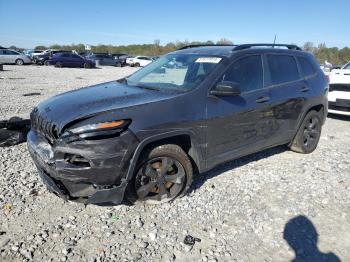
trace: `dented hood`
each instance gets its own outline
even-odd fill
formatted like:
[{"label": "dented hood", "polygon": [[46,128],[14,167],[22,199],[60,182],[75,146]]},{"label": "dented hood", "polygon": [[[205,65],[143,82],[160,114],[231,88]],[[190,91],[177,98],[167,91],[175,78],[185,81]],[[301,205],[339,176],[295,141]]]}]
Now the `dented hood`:
[{"label": "dented hood", "polygon": [[74,120],[83,119],[87,117],[95,115],[102,112],[126,108],[132,109],[133,107],[163,100],[170,98],[176,95],[176,93],[171,93],[131,86],[113,81],[79,89],[57,95],[40,103],[35,110],[44,118],[48,121],[54,123],[60,130],[66,125]]}]

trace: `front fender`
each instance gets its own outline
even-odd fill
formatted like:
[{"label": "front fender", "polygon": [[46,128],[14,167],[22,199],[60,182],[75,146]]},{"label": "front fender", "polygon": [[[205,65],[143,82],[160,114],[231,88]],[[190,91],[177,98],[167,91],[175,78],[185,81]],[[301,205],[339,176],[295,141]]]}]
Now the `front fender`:
[{"label": "front fender", "polygon": [[174,131],[170,131],[148,137],[141,141],[137,147],[130,161],[130,163],[126,177],[127,181],[129,181],[132,179],[137,163],[142,151],[148,145],[155,142],[169,138],[169,139],[177,136],[186,135],[190,136],[191,142],[191,148],[189,154],[197,166],[199,171],[205,168],[205,164],[204,159],[202,154],[198,148],[197,145],[194,133],[189,130],[176,130]]}]

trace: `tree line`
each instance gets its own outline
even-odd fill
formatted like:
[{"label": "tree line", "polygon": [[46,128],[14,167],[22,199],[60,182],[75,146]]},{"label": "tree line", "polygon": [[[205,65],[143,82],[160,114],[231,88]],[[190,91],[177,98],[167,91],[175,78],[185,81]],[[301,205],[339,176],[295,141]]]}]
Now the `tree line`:
[{"label": "tree line", "polygon": [[[225,38],[223,38],[216,42],[210,40],[203,42],[197,42],[181,41],[171,42],[164,45],[161,45],[159,40],[155,40],[153,44],[143,44],[121,45],[117,46],[100,44],[91,46],[91,51],[97,53],[108,53],[112,54],[119,53],[126,53],[132,55],[138,55],[159,56],[178,49],[184,46],[189,45],[204,44],[208,45],[219,44],[233,44],[233,42]],[[312,52],[315,56],[320,64],[324,64],[327,61],[334,65],[342,65],[350,61],[350,48],[348,47],[341,48],[335,47],[327,47],[326,44],[322,43],[316,46],[311,42],[307,42],[301,47],[306,51]],[[42,49],[40,50],[48,49],[71,50],[75,50],[78,52],[85,52],[85,44],[78,44],[64,45],[54,44],[56,45],[44,46],[36,46],[35,49]]]}]

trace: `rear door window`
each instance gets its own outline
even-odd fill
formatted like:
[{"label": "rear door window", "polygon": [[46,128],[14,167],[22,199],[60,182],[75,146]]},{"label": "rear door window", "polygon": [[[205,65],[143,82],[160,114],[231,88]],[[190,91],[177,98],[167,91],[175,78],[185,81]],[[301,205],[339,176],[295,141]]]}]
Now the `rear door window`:
[{"label": "rear door window", "polygon": [[293,56],[285,55],[267,55],[267,62],[269,67],[271,78],[272,85],[276,85],[298,80],[300,78],[297,66],[296,61]]},{"label": "rear door window", "polygon": [[234,62],[228,69],[222,77],[222,81],[229,81],[239,83],[242,93],[251,91],[263,88],[263,73],[262,60],[260,55],[254,55],[242,58]]},{"label": "rear door window", "polygon": [[305,58],[303,57],[297,57],[298,60],[301,68],[301,71],[302,77],[307,77],[314,74],[315,72],[315,70],[311,63]]}]

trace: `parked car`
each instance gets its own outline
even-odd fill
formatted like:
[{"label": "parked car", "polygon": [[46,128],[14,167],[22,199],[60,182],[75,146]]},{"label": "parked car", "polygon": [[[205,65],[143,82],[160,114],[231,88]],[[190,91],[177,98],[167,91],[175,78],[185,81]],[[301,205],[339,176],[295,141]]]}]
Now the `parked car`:
[{"label": "parked car", "polygon": [[329,103],[328,108],[329,106],[329,113],[339,114],[344,115],[350,115],[350,61],[340,69],[333,69],[329,75],[330,81],[330,85],[328,97]]},{"label": "parked car", "polygon": [[[259,48],[262,44],[233,46],[190,46],[163,56],[147,67],[139,70],[129,77],[58,95],[39,104],[31,113],[32,128],[28,136],[28,148],[42,178],[52,192],[66,199],[88,203],[120,203],[125,195],[130,201],[166,202],[184,194],[191,184],[194,170],[204,172],[222,163],[275,146],[287,144],[294,151],[302,153],[312,153],[317,146],[327,111],[327,97],[328,83],[314,56],[293,45],[283,45],[289,49],[269,48]],[[167,69],[166,64],[174,60],[186,66],[180,69]],[[272,44],[267,47],[280,45]]]},{"label": "parked car", "polygon": [[95,67],[95,62],[86,58],[80,56],[76,54],[70,53],[58,53],[54,55],[53,55],[51,59],[47,61],[49,65],[53,65],[56,67],[79,67],[90,68]]},{"label": "parked car", "polygon": [[115,59],[119,59],[121,57],[128,57],[128,54],[122,53],[113,53],[115,54],[111,54]]},{"label": "parked car", "polygon": [[29,51],[29,55],[33,60],[33,56],[34,58],[35,56],[43,54],[44,50],[35,50],[33,51]]},{"label": "parked car", "polygon": [[0,49],[0,63],[5,64],[15,64],[20,65],[29,64],[31,63],[31,59],[27,56],[26,55],[14,50],[10,49]]},{"label": "parked car", "polygon": [[132,61],[134,57],[134,56],[129,55],[129,56],[126,57],[126,65],[129,65],[130,66]]},{"label": "parked car", "polygon": [[150,57],[144,56],[135,56],[137,57],[128,58],[126,59],[126,63],[133,67],[143,67],[153,62],[153,61]]},{"label": "parked car", "polygon": [[120,54],[112,54],[112,55],[116,61],[116,65],[119,67],[120,65],[120,67],[125,66],[127,65],[126,61],[129,56],[128,54],[118,53]]},{"label": "parked car", "polygon": [[[95,64],[98,60],[100,65],[113,66],[117,66],[118,61],[115,60],[113,56],[106,54],[95,54],[91,55],[86,57],[86,58],[91,60],[95,62]],[[122,66],[120,65],[118,64],[118,66]]]},{"label": "parked car", "polygon": [[49,61],[52,57],[54,54],[61,53],[72,53],[71,51],[57,50],[53,50],[49,52],[45,52],[39,55],[34,56],[32,60],[33,62],[34,63],[40,65],[49,65]]}]

